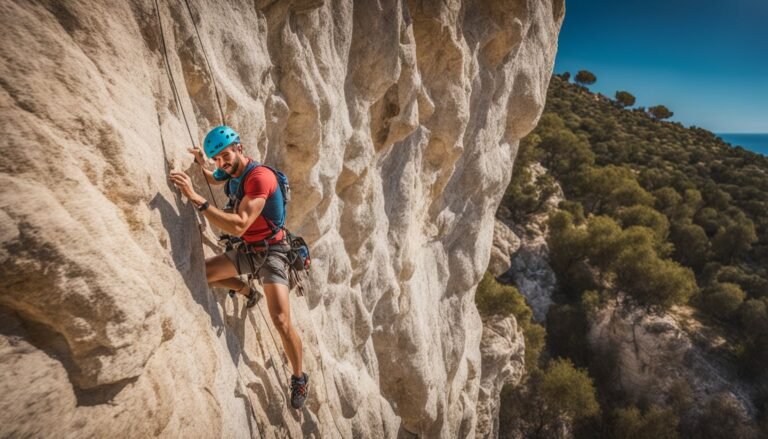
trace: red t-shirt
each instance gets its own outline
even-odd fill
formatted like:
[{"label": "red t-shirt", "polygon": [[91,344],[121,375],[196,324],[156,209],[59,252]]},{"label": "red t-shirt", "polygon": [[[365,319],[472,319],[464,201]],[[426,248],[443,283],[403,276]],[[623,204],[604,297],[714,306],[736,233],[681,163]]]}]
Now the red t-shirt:
[{"label": "red t-shirt", "polygon": [[[245,180],[244,195],[252,199],[261,198],[265,200],[277,190],[279,190],[277,179],[271,170],[263,166],[259,166],[252,170]],[[271,236],[273,232],[263,215],[259,215],[252,225],[246,231],[242,237],[246,242],[255,242],[263,240]],[[270,244],[281,241],[285,235],[282,229],[273,239],[269,241]]]}]

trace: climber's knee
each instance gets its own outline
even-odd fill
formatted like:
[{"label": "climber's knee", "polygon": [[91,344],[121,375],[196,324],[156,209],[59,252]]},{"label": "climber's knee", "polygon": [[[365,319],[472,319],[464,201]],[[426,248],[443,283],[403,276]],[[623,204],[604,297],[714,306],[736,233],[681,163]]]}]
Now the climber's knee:
[{"label": "climber's knee", "polygon": [[287,335],[290,331],[291,327],[290,317],[286,313],[281,313],[272,316],[272,320],[275,327],[279,333],[283,335]]},{"label": "climber's knee", "polygon": [[276,329],[283,335],[289,334],[291,327],[290,304],[288,290],[287,286],[275,283],[264,283],[264,293],[267,299],[267,303],[269,311]]},{"label": "climber's knee", "polygon": [[206,259],[205,263],[207,283],[210,283],[238,276],[236,268],[226,256],[222,254]]}]

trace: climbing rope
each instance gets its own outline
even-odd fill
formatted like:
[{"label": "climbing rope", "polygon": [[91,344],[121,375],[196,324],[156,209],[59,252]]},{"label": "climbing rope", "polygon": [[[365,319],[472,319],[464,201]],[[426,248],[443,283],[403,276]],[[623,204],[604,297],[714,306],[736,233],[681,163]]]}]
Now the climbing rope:
[{"label": "climbing rope", "polygon": [[[256,416],[250,396],[247,391],[247,387],[242,384],[244,380],[237,367],[235,368],[239,378],[238,383],[246,389],[243,393],[248,399],[250,412],[256,424],[259,431],[259,436],[263,437],[260,430],[257,417]],[[162,135],[160,114],[158,112],[158,127],[160,130],[160,136],[167,173],[171,170],[170,162],[167,157],[164,140]],[[202,230],[202,223],[196,212],[192,209],[192,213],[196,221],[201,245],[204,243],[204,236]],[[189,204],[189,208],[193,209],[191,204]],[[223,321],[223,315],[222,318],[222,323]],[[175,292],[175,285],[174,290]]]},{"label": "climbing rope", "polygon": [[[195,141],[190,128],[173,75],[170,64],[159,7],[158,0],[154,0],[156,13],[159,27],[167,76],[173,92],[175,105],[182,115],[191,142],[194,148]],[[188,12],[198,40],[214,90],[222,125],[227,125],[217,85],[213,75],[209,60],[200,36],[199,30],[194,20],[194,15],[188,0],[184,0]],[[234,368],[238,376],[238,382],[244,389],[244,393],[248,401],[248,407],[256,425],[259,436],[263,437],[250,394],[238,367]],[[323,384],[325,389],[327,402],[331,407],[330,396],[322,354],[320,351],[319,358]],[[280,349],[270,329],[260,304],[256,304],[265,323],[277,353]],[[304,297],[313,330],[316,338],[318,333],[306,297],[303,293],[303,286],[298,283]],[[211,196],[214,206],[218,208],[211,186],[203,171],[203,166],[198,163]],[[193,214],[198,224],[198,231],[202,245],[204,241],[202,229],[203,225],[197,214],[193,209]],[[166,167],[170,171],[170,165],[162,138],[161,130],[161,139]],[[331,416],[339,436],[343,437],[342,431],[338,424],[335,416]],[[282,356],[278,355],[282,364],[283,372],[287,371],[287,366]],[[248,276],[248,286],[252,287],[253,277]],[[160,127],[160,117],[158,112],[158,124]],[[243,352],[242,344],[239,351]],[[225,320],[222,315],[222,322]]]},{"label": "climbing rope", "polygon": [[[159,7],[158,0],[154,0],[155,6],[155,10],[158,21],[167,75],[173,91],[175,104],[182,114],[190,139],[193,145],[195,144],[180,98],[173,76],[168,56],[167,47],[164,36],[164,32]],[[259,437],[263,437],[261,430],[251,397],[247,387],[243,384],[244,380],[237,366],[235,368],[238,378],[238,384],[243,387],[243,392],[247,398],[249,411],[256,425]],[[198,232],[200,237],[201,247],[204,241],[202,230],[202,223],[196,212],[192,212],[198,224]],[[170,170],[170,163],[167,157],[161,129],[161,140],[165,162],[167,170]],[[203,175],[210,192],[215,206],[216,202],[211,187],[203,173]],[[158,124],[161,128],[161,120],[158,112]],[[223,323],[225,317],[221,316]],[[242,345],[239,350],[242,352]],[[191,203],[188,203],[191,209]]]},{"label": "climbing rope", "polygon": [[184,0],[188,12],[200,45],[201,51],[203,55],[210,78],[213,85],[214,91],[220,114],[221,121],[221,125],[226,125],[226,121],[219,94],[217,85],[211,68],[210,63],[197,26],[195,22],[193,14],[188,0]]},{"label": "climbing rope", "polygon": [[[172,72],[169,59],[166,41],[165,41],[162,21],[159,10],[158,0],[154,0],[156,13],[159,25],[160,34],[167,76],[171,85],[174,98],[174,102],[177,108],[181,112],[190,140],[194,148],[195,146],[195,140],[192,134],[181,100]],[[202,165],[198,163],[205,182],[208,187],[214,206],[218,208],[217,203],[210,184],[203,171]]]}]

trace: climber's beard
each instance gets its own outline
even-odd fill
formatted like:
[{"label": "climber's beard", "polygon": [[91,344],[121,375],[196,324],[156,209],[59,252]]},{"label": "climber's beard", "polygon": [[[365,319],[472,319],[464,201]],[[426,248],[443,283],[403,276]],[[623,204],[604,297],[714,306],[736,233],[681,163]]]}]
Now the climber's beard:
[{"label": "climber's beard", "polygon": [[240,157],[236,156],[233,162],[233,163],[224,165],[223,170],[232,176],[236,176],[240,168],[241,162]]}]

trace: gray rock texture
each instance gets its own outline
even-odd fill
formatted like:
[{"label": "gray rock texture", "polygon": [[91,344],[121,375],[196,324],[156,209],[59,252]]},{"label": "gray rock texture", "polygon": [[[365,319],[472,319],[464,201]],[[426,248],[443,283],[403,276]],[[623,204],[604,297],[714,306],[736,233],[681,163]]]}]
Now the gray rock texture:
[{"label": "gray rock texture", "polygon": [[598,358],[605,362],[605,369],[612,372],[610,381],[613,388],[636,402],[641,401],[662,406],[668,404],[682,388],[688,392],[694,409],[701,410],[713,396],[725,396],[750,416],[754,416],[755,409],[751,401],[750,386],[740,381],[731,360],[725,357],[719,348],[726,341],[692,317],[690,308],[673,308],[671,312],[651,313],[643,308],[635,306],[622,295],[619,300],[607,306],[591,318],[588,336],[590,347]]},{"label": "gray rock texture", "polygon": [[479,392],[477,429],[478,437],[499,437],[499,421],[500,395],[502,388],[506,385],[516,385],[520,383],[525,371],[525,342],[523,332],[513,316],[502,317],[495,316],[485,320],[481,345],[482,363],[482,375]]},{"label": "gray rock texture", "polygon": [[513,259],[522,246],[521,240],[511,227],[497,217],[494,224],[494,230],[493,243],[488,270],[492,275],[498,278],[508,272],[512,266]]},{"label": "gray rock texture", "polygon": [[[524,223],[515,222],[507,209],[502,206],[497,213],[489,271],[504,282],[513,283],[523,295],[533,312],[534,321],[541,323],[545,322],[547,313],[553,302],[552,298],[557,280],[554,272],[549,264],[549,250],[547,242],[548,233],[546,224],[550,213],[565,198],[560,186],[556,183],[556,191],[543,202],[540,210],[528,216]],[[531,178],[535,179],[547,172],[546,168],[537,163],[530,165]]]},{"label": "gray rock texture", "polygon": [[[338,1],[320,0],[64,2],[40,1],[0,3],[0,95],[3,159],[0,163],[0,366],[0,436],[7,437],[392,437],[413,433],[425,437],[465,437],[486,434],[478,429],[478,407],[488,407],[480,388],[482,324],[474,305],[474,290],[488,265],[496,208],[510,176],[518,140],[533,128],[543,108],[564,12],[563,1]],[[205,285],[203,258],[219,252],[215,231],[168,182],[169,169],[183,170],[193,177],[197,192],[212,197],[186,149],[223,121],[237,129],[250,156],[281,168],[290,177],[294,191],[287,225],[310,242],[314,258],[307,295],[291,297],[293,319],[303,339],[305,367],[312,377],[311,397],[302,411],[287,409],[288,366],[263,302],[252,310]]]}]

